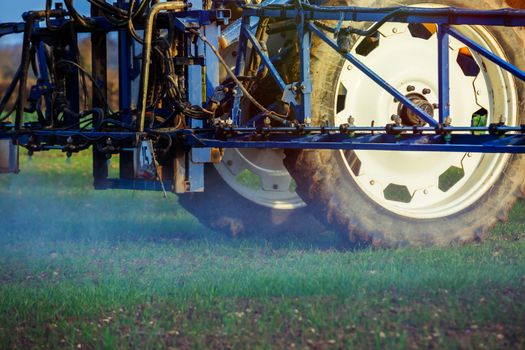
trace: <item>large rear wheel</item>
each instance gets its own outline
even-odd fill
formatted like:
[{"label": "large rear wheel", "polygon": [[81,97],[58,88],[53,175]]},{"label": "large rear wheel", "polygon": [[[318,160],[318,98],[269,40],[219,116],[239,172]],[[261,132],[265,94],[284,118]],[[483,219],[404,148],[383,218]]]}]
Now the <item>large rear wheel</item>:
[{"label": "large rear wheel", "polygon": [[[344,234],[353,242],[384,246],[446,244],[481,239],[499,219],[505,219],[509,209],[522,193],[525,165],[524,156],[442,153],[363,151],[289,151],[284,162],[297,183],[297,192],[322,221]],[[414,125],[419,122],[388,94],[320,40],[313,39],[311,66],[313,85],[312,119],[315,124],[327,118],[335,125],[345,124],[351,115],[357,125],[387,125],[392,114],[399,114],[404,125]],[[362,38],[356,41],[351,53],[411,99],[420,101],[431,109],[437,119],[439,107],[437,103],[438,73],[436,27],[432,25],[408,25],[393,23],[384,25],[374,38]],[[450,47],[451,67],[451,109],[453,126],[483,125],[504,120],[509,124],[518,125],[525,112],[524,85],[509,74],[465,47],[458,41],[451,39]],[[525,41],[523,33],[511,28],[488,28],[476,26],[458,26],[457,30],[523,69],[525,62],[522,52]],[[402,4],[424,7],[457,6],[472,6],[467,0],[434,1],[406,0]],[[387,7],[400,5],[398,1],[381,1],[353,0],[347,5]],[[475,8],[491,9],[507,6],[503,1],[479,1]]]}]

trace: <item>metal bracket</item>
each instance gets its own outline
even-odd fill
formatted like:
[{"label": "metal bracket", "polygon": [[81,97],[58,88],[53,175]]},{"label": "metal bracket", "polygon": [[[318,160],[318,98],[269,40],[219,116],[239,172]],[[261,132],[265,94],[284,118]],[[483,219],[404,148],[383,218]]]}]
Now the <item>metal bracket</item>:
[{"label": "metal bracket", "polygon": [[233,124],[238,126],[238,122],[242,119],[242,111],[240,108],[240,104],[243,94],[241,90],[237,85],[233,90],[234,94],[234,100],[232,110],[232,116]]},{"label": "metal bracket", "polygon": [[19,173],[19,157],[18,146],[15,145],[11,139],[0,139],[0,173]]}]

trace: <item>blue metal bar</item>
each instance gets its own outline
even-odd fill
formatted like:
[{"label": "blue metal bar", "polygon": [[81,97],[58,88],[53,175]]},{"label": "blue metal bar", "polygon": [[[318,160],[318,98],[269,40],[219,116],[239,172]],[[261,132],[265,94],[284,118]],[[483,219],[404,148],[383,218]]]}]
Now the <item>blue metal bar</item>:
[{"label": "blue metal bar", "polygon": [[[383,79],[359,60],[349,53],[343,53],[339,52],[345,59],[349,61],[366,75],[370,78],[404,105],[411,110],[424,121],[432,126],[437,126],[438,122],[418,107],[400,92]],[[337,51],[338,49],[338,45],[330,39],[312,23],[308,23],[310,30],[317,35],[331,47]]]},{"label": "blue metal bar", "polygon": [[101,140],[105,138],[113,138],[117,140],[129,139],[136,137],[139,133],[131,132],[101,132],[70,130],[59,130],[48,129],[44,130],[33,130],[26,132],[21,132],[17,135],[24,136],[24,135],[47,136],[51,136],[70,137],[79,136],[83,137],[88,140]]},{"label": "blue metal bar", "polygon": [[445,152],[496,153],[506,153],[513,154],[525,152],[525,135],[515,135],[503,138],[495,135],[470,135],[466,134],[454,135],[446,142],[443,135],[407,135],[402,137],[386,134],[378,134],[374,135],[366,134],[357,135],[353,138],[349,138],[345,135],[337,134],[315,134],[317,135],[292,137],[286,135],[261,136],[259,140],[240,139],[232,140],[221,140],[193,135],[187,138],[190,145],[194,147],[243,148],[258,149],[276,148],[289,149],[321,149],[344,150],[368,150],[391,151]]},{"label": "blue metal bar", "polygon": [[[237,77],[243,74],[245,70],[245,66],[247,46],[247,37],[242,29],[239,35],[237,57],[236,64],[234,73]],[[240,88],[236,88],[235,91],[234,101],[232,111],[232,119],[234,125],[240,125],[241,120],[240,101],[242,96]],[[250,18],[243,16],[242,19],[242,26],[247,26],[250,22]]]},{"label": "blue metal bar", "polygon": [[509,63],[503,59],[497,56],[477,43],[464,36],[460,33],[453,29],[447,26],[444,29],[446,33],[455,38],[484,57],[506,70],[521,80],[525,81],[525,72],[519,69],[513,65]]},{"label": "blue metal bar", "polygon": [[[476,10],[450,7],[436,8],[401,7],[401,11],[388,22],[409,23],[425,23],[470,25],[515,26],[525,26],[525,11],[513,9],[489,10]],[[381,8],[359,7],[347,6],[349,7],[316,6],[304,4],[304,14],[306,20],[330,20],[339,21],[342,17],[344,21],[365,22],[379,22],[387,15],[400,7]],[[285,19],[294,19],[300,15],[300,11],[289,5],[286,7],[276,5],[264,7],[265,6],[247,6],[244,10],[244,14],[248,16],[269,17]]]},{"label": "blue metal bar", "polygon": [[[237,58],[236,63],[235,70],[234,72],[237,77],[243,74],[245,67],[246,50],[247,44],[247,39],[243,30],[240,31],[238,42]],[[249,17],[243,16],[242,19],[242,26],[249,25],[250,21]]]},{"label": "blue metal bar", "polygon": [[[133,103],[132,98],[133,94],[132,90],[133,76],[133,41],[127,28],[121,28],[118,32],[118,58],[119,62],[118,66],[119,92],[119,109],[121,112],[121,119],[124,124],[131,125],[132,121],[132,117],[131,112]],[[132,179],[134,176],[133,162],[134,158],[134,153],[121,151],[119,161],[119,175],[120,179]],[[129,0],[118,0],[117,5],[122,9],[129,10]]]},{"label": "blue metal bar", "polygon": [[[219,62],[217,58],[213,52],[208,46],[204,45],[205,55],[205,64],[206,77],[205,81],[206,87],[206,96],[202,100],[207,100],[212,97],[216,87],[220,85],[219,77],[219,73],[220,69]],[[204,26],[205,35],[212,45],[219,47],[220,27],[214,23]]]},{"label": "blue metal bar", "polygon": [[[47,60],[45,51],[45,47],[44,43],[40,43],[37,53],[40,79],[48,86],[50,85],[49,74],[47,67]],[[46,108],[45,113],[47,123],[50,125],[52,124],[52,115],[53,111],[49,108]],[[45,95],[45,106],[51,106],[52,97],[50,93]]]},{"label": "blue metal bar", "polygon": [[19,33],[23,33],[24,31],[25,26],[25,22],[21,22],[17,23],[4,23],[2,28],[0,28],[0,39],[2,36]]},{"label": "blue metal bar", "polygon": [[253,46],[256,52],[261,58],[264,64],[267,66],[270,73],[279,86],[282,92],[286,89],[286,84],[283,80],[276,68],[273,64],[271,60],[268,56],[263,50],[257,39],[255,37],[250,28],[247,24],[244,24],[241,29],[244,36],[249,39]]},{"label": "blue metal bar", "polygon": [[450,85],[449,41],[449,37],[446,31],[448,25],[440,25],[438,28],[438,73],[439,95],[439,121],[442,125],[450,115]]},{"label": "blue metal bar", "polygon": [[302,97],[299,107],[298,121],[302,123],[303,122],[311,119],[311,104],[312,100],[311,98],[312,88],[310,66],[311,35],[311,33],[306,26],[304,16],[301,5],[300,18],[300,22],[298,26],[299,45],[300,55],[300,84],[298,87]]},{"label": "blue metal bar", "polygon": [[[190,65],[187,72],[188,74],[187,87],[188,101],[192,104],[201,106],[205,101],[204,94],[206,94],[204,87],[206,77],[202,75],[204,67],[197,65]],[[189,192],[200,192],[204,190],[204,164],[196,164],[186,159],[186,172],[185,176],[189,186]],[[211,54],[202,40],[197,40],[197,44],[193,45],[192,38],[188,36],[187,39],[188,46],[191,47],[191,53],[186,57],[194,57],[205,56],[206,59],[211,58]],[[190,119],[190,125],[194,128],[202,128],[204,124],[203,120]],[[194,0],[191,7],[196,10],[203,10],[203,0]],[[206,27],[202,27],[198,30],[203,34],[206,34]],[[218,36],[212,40],[213,45],[218,45]]]}]

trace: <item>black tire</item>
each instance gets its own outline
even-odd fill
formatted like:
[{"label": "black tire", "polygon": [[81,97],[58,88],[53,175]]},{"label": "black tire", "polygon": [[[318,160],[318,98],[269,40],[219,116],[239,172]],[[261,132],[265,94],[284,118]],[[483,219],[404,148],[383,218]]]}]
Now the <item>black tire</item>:
[{"label": "black tire", "polygon": [[[352,243],[385,247],[402,246],[445,245],[468,242],[483,238],[499,220],[506,220],[509,210],[523,193],[525,162],[524,156],[513,156],[507,164],[502,177],[476,203],[465,209],[446,218],[434,219],[410,219],[387,210],[368,197],[343,167],[340,151],[304,151],[287,151],[286,166],[297,183],[297,191],[309,208],[323,223],[346,236]],[[312,48],[311,68],[313,84],[312,109],[313,124],[319,123],[319,118],[333,115],[337,81],[343,65],[344,61],[336,52],[314,37]],[[509,61],[521,68],[525,69],[525,58],[523,51],[525,34],[522,29],[495,27],[489,29],[506,52]],[[399,1],[389,0],[374,1],[366,0],[352,0],[347,2],[331,1],[330,5],[350,5],[370,7],[384,7],[400,5]],[[475,9],[491,9],[509,6],[503,1],[491,1],[476,1]],[[432,0],[427,2],[460,7],[474,6],[470,0]],[[524,84],[520,81],[517,85],[519,98],[524,98]],[[518,115],[525,116],[525,100],[519,102]],[[425,2],[420,0],[402,0],[403,5],[409,5]]]},{"label": "black tire", "polygon": [[179,203],[203,224],[215,230],[231,236],[248,235],[258,235],[263,234],[268,235],[293,233],[297,235],[321,233],[325,231],[323,225],[312,216],[305,208],[290,210],[277,210],[258,205],[243,197],[233,190],[221,177],[213,165],[209,164],[205,166],[205,192],[179,195]]}]

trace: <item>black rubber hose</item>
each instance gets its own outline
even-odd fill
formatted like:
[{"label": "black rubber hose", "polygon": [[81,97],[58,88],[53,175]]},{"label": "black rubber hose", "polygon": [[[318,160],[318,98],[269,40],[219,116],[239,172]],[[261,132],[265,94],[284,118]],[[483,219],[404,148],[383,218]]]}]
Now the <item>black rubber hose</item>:
[{"label": "black rubber hose", "polygon": [[76,11],[73,4],[73,0],[64,0],[64,3],[69,12],[71,16],[76,22],[83,27],[87,28],[92,29],[95,27],[94,23],[88,18],[85,17]]}]

